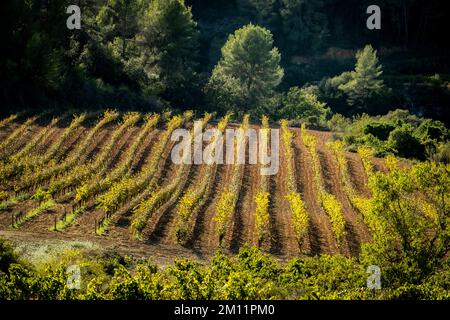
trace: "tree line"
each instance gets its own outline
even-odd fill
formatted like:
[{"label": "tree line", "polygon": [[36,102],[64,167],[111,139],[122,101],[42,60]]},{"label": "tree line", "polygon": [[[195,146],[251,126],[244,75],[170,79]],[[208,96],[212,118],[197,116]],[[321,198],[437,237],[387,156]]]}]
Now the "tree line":
[{"label": "tree line", "polygon": [[[439,1],[423,1],[385,0],[378,3],[382,10],[382,30],[372,31],[365,28],[368,1],[312,0],[242,0],[227,1],[177,0],[75,0],[82,12],[82,30],[69,30],[65,27],[67,0],[7,1],[2,3],[2,38],[8,45],[2,51],[0,99],[5,106],[15,108],[68,104],[86,108],[113,107],[156,111],[169,108],[228,111],[232,109],[255,112],[257,118],[264,112],[276,117],[289,117],[312,104],[313,110],[322,107],[349,115],[363,112],[376,113],[401,105],[428,116],[445,117],[445,105],[450,101],[445,76],[427,77],[432,72],[448,73],[448,44],[436,31],[445,27],[446,5]],[[383,74],[374,48],[393,51],[386,59],[388,66]],[[409,77],[399,82],[397,76],[405,74],[405,68],[418,77]],[[364,77],[370,78],[367,86]],[[327,116],[323,113],[310,116]]]}]

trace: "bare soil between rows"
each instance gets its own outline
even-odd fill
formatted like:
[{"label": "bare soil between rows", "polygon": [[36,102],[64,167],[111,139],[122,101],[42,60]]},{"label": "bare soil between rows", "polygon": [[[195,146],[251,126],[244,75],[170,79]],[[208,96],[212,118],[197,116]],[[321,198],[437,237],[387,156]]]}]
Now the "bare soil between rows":
[{"label": "bare soil between rows", "polygon": [[[71,210],[73,195],[68,194],[57,199],[57,205],[26,223],[19,229],[11,228],[12,215],[31,210],[36,206],[35,200],[25,200],[0,212],[0,237],[20,243],[28,243],[44,241],[90,241],[103,250],[115,250],[121,253],[153,258],[166,265],[176,258],[189,258],[206,262],[219,248],[214,217],[216,213],[215,207],[221,192],[231,179],[233,165],[218,164],[211,178],[211,187],[206,200],[201,206],[195,217],[192,240],[185,246],[178,245],[173,237],[176,218],[176,204],[189,187],[202,183],[204,166],[192,165],[182,184],[182,191],[177,197],[164,204],[152,217],[144,230],[143,241],[133,239],[129,227],[133,207],[150,196],[154,190],[142,190],[118,210],[107,233],[103,237],[95,234],[95,222],[104,217],[104,212],[96,207],[93,199],[87,211],[83,213],[63,232],[50,231],[55,220]],[[281,260],[285,260],[299,256],[314,256],[322,254],[340,254],[357,257],[362,243],[370,241],[370,233],[351,205],[345,192],[337,163],[333,155],[326,147],[326,143],[331,137],[331,133],[309,130],[318,138],[318,150],[322,174],[328,192],[336,196],[342,205],[347,234],[344,244],[338,245],[333,235],[329,218],[318,202],[312,169],[312,159],[301,139],[300,129],[291,128],[295,134],[293,146],[296,186],[305,204],[310,217],[309,237],[302,243],[298,243],[293,229],[289,205],[286,199],[287,191],[286,183],[287,169],[284,148],[280,142],[280,167],[277,174],[267,179],[270,196],[269,212],[270,216],[269,239],[260,245],[261,249]],[[228,237],[221,250],[230,254],[236,253],[244,245],[258,245],[255,228],[255,200],[261,178],[259,165],[251,165],[247,162],[243,167],[241,186]],[[369,197],[368,182],[360,157],[356,154],[347,152],[348,171],[353,187],[361,196]],[[142,169],[146,159],[150,156],[162,133],[162,129],[155,129],[139,147],[132,165],[131,174],[138,174]],[[174,142],[167,145],[159,164],[155,178],[157,182],[156,189],[165,187],[173,180],[176,170],[170,159],[170,151]],[[108,174],[126,156],[126,151],[133,142],[139,129],[135,127],[126,132],[118,142],[109,166],[104,174]],[[110,125],[105,128],[90,142],[86,157],[87,161],[93,159],[118,125]],[[90,128],[80,127],[62,148],[65,152],[59,163],[68,155],[83,138]],[[36,153],[42,153],[64,132],[64,128],[55,127],[46,141],[36,148]],[[18,148],[44,127],[34,125],[29,133],[19,138],[14,144]],[[6,137],[20,125],[13,122],[0,130],[0,137]],[[373,159],[375,169],[384,171],[386,167],[383,159]]]}]

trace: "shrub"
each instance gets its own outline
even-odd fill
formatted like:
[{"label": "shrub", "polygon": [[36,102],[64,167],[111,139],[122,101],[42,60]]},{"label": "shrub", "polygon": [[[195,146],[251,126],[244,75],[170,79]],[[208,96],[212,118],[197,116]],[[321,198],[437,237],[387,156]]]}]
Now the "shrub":
[{"label": "shrub", "polygon": [[324,122],[330,113],[330,110],[324,102],[320,102],[315,92],[314,87],[298,88],[300,87],[292,87],[289,91],[283,101],[283,107],[281,111],[281,116],[290,119],[306,119],[308,123],[316,125],[322,122]]},{"label": "shrub", "polygon": [[388,144],[384,141],[382,141],[376,137],[371,134],[368,134],[359,140],[359,142],[364,144],[368,146],[374,150],[374,156],[381,157],[385,156],[390,153],[391,149],[390,151]]},{"label": "shrub", "polygon": [[428,144],[432,143],[441,142],[448,139],[448,131],[443,123],[439,121],[434,121],[430,119],[425,119],[416,130],[416,134],[420,139],[423,144]]},{"label": "shrub", "polygon": [[370,123],[365,126],[363,130],[364,134],[371,134],[381,140],[386,140],[389,138],[389,134],[395,129],[395,126],[391,124],[387,123],[379,123],[373,122],[375,123]]},{"label": "shrub", "polygon": [[347,127],[350,126],[351,123],[349,119],[338,113],[335,113],[328,122],[328,127],[334,131],[339,131],[341,132],[346,131]]},{"label": "shrub", "polygon": [[388,141],[389,146],[396,155],[407,158],[416,158],[420,159],[424,158],[424,154],[425,150],[424,146],[420,141],[413,133],[412,127],[408,125],[404,125],[404,126],[397,128],[390,133]]},{"label": "shrub", "polygon": [[446,142],[448,143],[440,143],[437,147],[433,147],[427,148],[427,158],[431,161],[437,162],[441,162],[445,164],[450,164],[450,142]]}]

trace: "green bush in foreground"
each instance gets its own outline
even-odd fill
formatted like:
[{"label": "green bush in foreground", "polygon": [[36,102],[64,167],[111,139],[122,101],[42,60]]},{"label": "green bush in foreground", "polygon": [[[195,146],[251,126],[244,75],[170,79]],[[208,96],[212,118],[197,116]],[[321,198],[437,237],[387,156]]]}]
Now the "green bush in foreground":
[{"label": "green bush in foreground", "polygon": [[[126,257],[110,253],[101,255],[84,252],[68,252],[56,261],[33,267],[20,262],[8,243],[0,240],[2,265],[3,269],[0,273],[0,299],[89,300],[144,300],[167,299],[318,299],[449,299],[448,288],[450,287],[449,266],[433,275],[425,282],[415,285],[405,283],[395,288],[389,288],[389,283],[383,283],[386,289],[374,291],[366,287],[367,269],[354,258],[347,258],[339,255],[331,256],[296,258],[285,264],[280,263],[270,256],[252,247],[243,247],[236,256],[229,257],[218,251],[207,266],[187,259],[175,260],[173,264],[164,269],[160,269],[150,261]],[[81,270],[81,289],[71,291],[67,286],[67,266],[77,264]]]}]

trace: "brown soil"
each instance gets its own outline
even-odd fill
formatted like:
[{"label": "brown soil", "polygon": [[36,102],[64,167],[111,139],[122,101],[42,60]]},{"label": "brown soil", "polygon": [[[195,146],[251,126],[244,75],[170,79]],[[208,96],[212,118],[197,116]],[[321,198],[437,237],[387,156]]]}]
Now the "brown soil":
[{"label": "brown soil", "polygon": [[210,250],[211,251],[216,249],[219,241],[216,235],[216,225],[214,220],[215,212],[215,207],[222,189],[226,186],[226,182],[232,174],[233,165],[218,165],[216,177],[212,192],[213,195],[198,214],[194,229],[193,246],[198,251]]},{"label": "brown soil", "polygon": [[[131,210],[150,194],[147,188],[140,193],[136,195],[113,215],[107,235],[111,234],[111,238],[115,237],[118,231],[125,234],[127,239],[132,237],[128,229],[130,216],[131,216]],[[81,217],[83,218],[77,223],[80,225],[84,225],[82,219],[88,220],[92,230],[94,231],[96,222],[100,221],[105,215],[105,211],[98,209],[94,210],[96,211],[84,213]],[[155,176],[159,180],[166,175],[169,170],[170,172],[170,165],[171,161],[167,160],[170,154],[170,148],[166,148]],[[145,156],[145,158],[149,157],[152,151],[150,150]],[[76,225],[69,227],[72,228],[78,227]]]},{"label": "brown soil", "polygon": [[[215,230],[215,209],[220,193],[230,181],[233,171],[233,165],[217,165],[208,197],[194,218],[193,240],[184,247],[175,244],[174,233],[176,218],[176,205],[183,194],[190,186],[199,184],[204,177],[205,165],[192,165],[181,186],[181,193],[159,208],[150,219],[143,233],[144,241],[134,240],[129,230],[132,209],[141,201],[147,199],[154,190],[171,184],[176,173],[176,167],[169,158],[174,142],[170,142],[161,158],[154,179],[156,186],[144,188],[113,215],[109,229],[105,236],[96,236],[95,231],[95,221],[99,221],[105,213],[95,207],[95,198],[89,202],[87,211],[79,216],[64,232],[51,231],[54,221],[72,210],[73,194],[68,194],[57,198],[58,204],[47,212],[43,212],[17,230],[11,228],[12,215],[33,209],[36,205],[34,200],[26,200],[0,212],[0,236],[20,241],[47,240],[88,240],[107,248],[114,248],[122,252],[154,257],[161,260],[168,261],[175,257],[193,257],[199,260],[207,259],[218,249],[219,243]],[[267,177],[270,200],[270,216],[269,237],[259,245],[264,250],[283,260],[300,255],[341,254],[357,257],[362,243],[370,240],[370,234],[357,212],[353,209],[345,192],[335,157],[324,145],[331,136],[329,132],[311,131],[318,139],[318,151],[326,190],[335,196],[342,205],[346,224],[347,235],[342,244],[338,246],[331,229],[330,219],[319,204],[313,176],[312,159],[301,139],[299,129],[292,129],[296,133],[293,144],[295,176],[297,190],[301,195],[310,218],[309,234],[301,244],[297,241],[292,224],[292,218],[287,198],[287,169],[284,148],[280,140],[280,167],[277,175]],[[247,164],[243,166],[242,182],[232,222],[223,246],[224,251],[235,254],[244,244],[257,245],[255,222],[256,197],[261,179],[259,165],[249,165],[247,156]],[[349,174],[353,187],[360,196],[369,197],[368,182],[360,157],[354,153],[346,153]],[[155,129],[146,138],[135,154],[131,170],[133,176],[141,171],[146,160],[152,152],[162,133],[162,129]],[[99,175],[94,178],[101,179],[123,160],[140,129],[136,127],[127,131],[116,145],[110,165],[103,175]],[[93,159],[118,125],[108,125],[90,142],[85,161]],[[66,142],[62,148],[64,156],[55,162],[59,163],[71,153],[87,134],[88,128],[80,127]],[[57,126],[36,152],[41,155],[59,138],[66,128]],[[17,144],[23,147],[24,141],[43,128],[33,125],[29,133],[18,139]],[[18,127],[18,121],[1,128],[0,137],[4,137]],[[373,163],[376,170],[386,171],[385,160],[374,158]]]},{"label": "brown soil", "polygon": [[255,236],[255,211],[256,207],[255,198],[258,191],[259,175],[260,177],[259,165],[252,165],[246,164],[244,167],[243,178],[241,187],[232,224],[232,237],[230,245],[231,252],[237,252],[242,245],[246,244],[253,245],[257,245],[257,240]]},{"label": "brown soil", "polygon": [[[151,243],[159,243],[174,244],[175,242],[173,236],[173,226],[175,221],[176,215],[175,211],[177,202],[182,194],[182,193],[177,197],[173,197],[153,214],[143,232],[144,238]],[[193,183],[198,175],[200,170],[198,165],[191,165],[186,179],[182,181],[181,186],[180,186],[183,190],[187,190]]]},{"label": "brown soil", "polygon": [[346,234],[345,243],[341,244],[343,253],[349,256],[355,256],[359,254],[359,250],[362,242],[366,242],[370,239],[369,232],[358,220],[358,216],[353,210],[343,187],[343,182],[340,175],[338,163],[333,155],[325,145],[327,139],[326,135],[320,134],[316,134],[318,137],[318,152],[321,165],[321,170],[327,192],[334,195],[342,206],[342,210],[346,223],[345,228]]},{"label": "brown soil", "polygon": [[273,206],[270,211],[273,216],[271,224],[273,224],[271,242],[271,247],[270,251],[272,254],[284,256],[294,256],[300,254],[300,248],[292,226],[290,207],[286,197],[288,193],[286,186],[287,172],[287,168],[283,164],[286,160],[284,147],[280,140],[279,152],[280,154],[280,166],[278,174],[274,177],[274,181],[273,185],[274,189],[274,197]]},{"label": "brown soil", "polygon": [[365,172],[362,161],[358,154],[354,153],[347,152],[346,157],[348,166],[348,170],[351,182],[353,187],[358,194],[365,197],[370,197],[370,192],[368,186],[368,178]]},{"label": "brown soil", "polygon": [[301,134],[300,130],[296,130],[296,134],[294,146],[297,151],[299,169],[297,169],[299,184],[299,190],[305,203],[306,209],[310,216],[309,234],[310,252],[311,255],[317,255],[321,253],[335,254],[339,252],[337,244],[331,229],[331,224],[329,218],[320,205],[317,196],[312,165],[312,159],[306,147],[301,140]]}]

